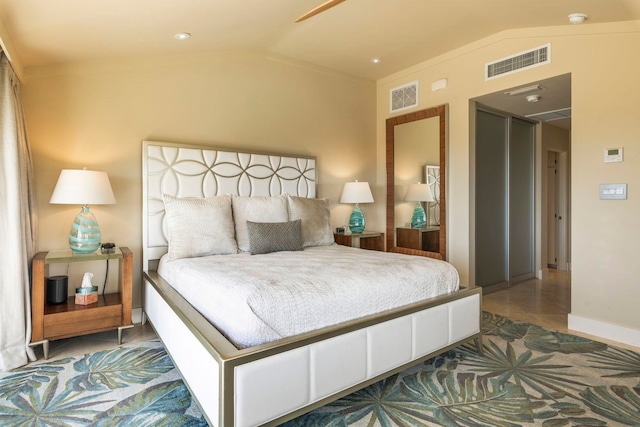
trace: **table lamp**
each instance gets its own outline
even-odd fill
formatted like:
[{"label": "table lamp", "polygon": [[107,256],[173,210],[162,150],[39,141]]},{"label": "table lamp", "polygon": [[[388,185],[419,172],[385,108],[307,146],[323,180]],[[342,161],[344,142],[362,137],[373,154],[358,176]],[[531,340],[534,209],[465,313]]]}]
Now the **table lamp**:
[{"label": "table lamp", "polygon": [[94,215],[89,210],[88,204],[115,204],[115,198],[107,174],[100,171],[85,170],[62,170],[59,177],[50,200],[50,204],[78,204],[82,206],[71,227],[69,238],[69,246],[74,253],[92,253],[100,247],[101,235],[99,227]]},{"label": "table lamp", "polygon": [[357,180],[354,182],[346,182],[341,196],[340,203],[355,203],[355,206],[350,216],[349,227],[352,233],[360,233],[364,232],[365,226],[365,219],[362,211],[359,206],[359,203],[372,203],[374,200],[368,182],[358,182]]},{"label": "table lamp", "polygon": [[426,214],[421,202],[428,202],[435,201],[430,188],[428,184],[417,183],[409,185],[405,199],[407,201],[415,201],[416,205],[411,220],[411,228],[422,228],[427,225]]}]

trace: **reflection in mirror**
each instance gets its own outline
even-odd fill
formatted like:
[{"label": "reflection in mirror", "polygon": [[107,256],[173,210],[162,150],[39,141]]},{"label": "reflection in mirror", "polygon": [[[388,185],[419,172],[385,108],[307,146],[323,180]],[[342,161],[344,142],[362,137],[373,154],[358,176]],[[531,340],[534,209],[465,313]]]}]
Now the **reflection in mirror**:
[{"label": "reflection in mirror", "polygon": [[[394,130],[395,186],[395,221],[396,227],[411,227],[412,215],[415,209],[417,200],[408,200],[407,195],[410,184],[427,182],[426,169],[427,165],[439,166],[439,124],[437,116],[395,126]],[[419,202],[428,213],[432,213],[431,202],[424,200]],[[435,219],[430,216],[426,220],[431,226]]]},{"label": "reflection in mirror", "polygon": [[[446,209],[444,194],[445,148],[445,110],[445,105],[387,119],[387,246],[390,251],[421,255],[442,259],[446,259],[446,231],[445,227]],[[426,183],[429,187],[423,186],[416,186],[417,183]]]}]

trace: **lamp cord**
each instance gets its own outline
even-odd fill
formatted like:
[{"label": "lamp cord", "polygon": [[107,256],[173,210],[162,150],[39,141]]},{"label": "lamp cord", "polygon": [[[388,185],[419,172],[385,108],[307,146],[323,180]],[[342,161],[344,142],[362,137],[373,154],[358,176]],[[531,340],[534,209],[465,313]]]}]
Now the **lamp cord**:
[{"label": "lamp cord", "polygon": [[102,293],[103,297],[104,297],[106,289],[108,279],[109,271],[109,261],[107,258],[106,263],[106,269],[105,276]]}]

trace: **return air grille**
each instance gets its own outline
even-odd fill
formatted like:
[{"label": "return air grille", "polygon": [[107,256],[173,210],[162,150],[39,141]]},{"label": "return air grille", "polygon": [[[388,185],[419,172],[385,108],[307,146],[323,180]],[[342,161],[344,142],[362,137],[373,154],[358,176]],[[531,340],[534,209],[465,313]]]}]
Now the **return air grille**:
[{"label": "return air grille", "polygon": [[390,111],[394,112],[418,106],[418,80],[404,85],[391,89],[390,94]]},{"label": "return air grille", "polygon": [[550,49],[551,45],[548,44],[543,46],[539,47],[490,63],[486,64],[485,68],[486,70],[486,80],[488,80],[534,67],[550,63],[551,61]]},{"label": "return air grille", "polygon": [[526,117],[541,121],[551,121],[569,118],[571,118],[571,107],[562,109],[544,112],[526,115]]}]

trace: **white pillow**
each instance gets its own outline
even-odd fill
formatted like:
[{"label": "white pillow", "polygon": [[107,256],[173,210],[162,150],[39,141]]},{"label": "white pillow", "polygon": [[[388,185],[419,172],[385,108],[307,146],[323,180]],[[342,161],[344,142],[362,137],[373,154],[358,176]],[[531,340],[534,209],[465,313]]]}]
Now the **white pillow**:
[{"label": "white pillow", "polygon": [[334,236],[331,227],[331,220],[328,199],[315,199],[288,195],[288,202],[289,216],[290,220],[302,219],[302,229],[303,247],[322,246],[332,245],[334,242]]},{"label": "white pillow", "polygon": [[177,198],[163,193],[168,230],[169,246],[168,255],[170,260],[183,258],[237,253],[237,244],[234,238],[234,227],[231,204],[231,195],[202,198]]},{"label": "white pillow", "polygon": [[259,222],[288,222],[288,215],[287,200],[285,195],[273,197],[247,197],[234,195],[232,198],[233,219],[235,224],[235,235],[239,251],[250,252],[250,243],[246,221]]}]

